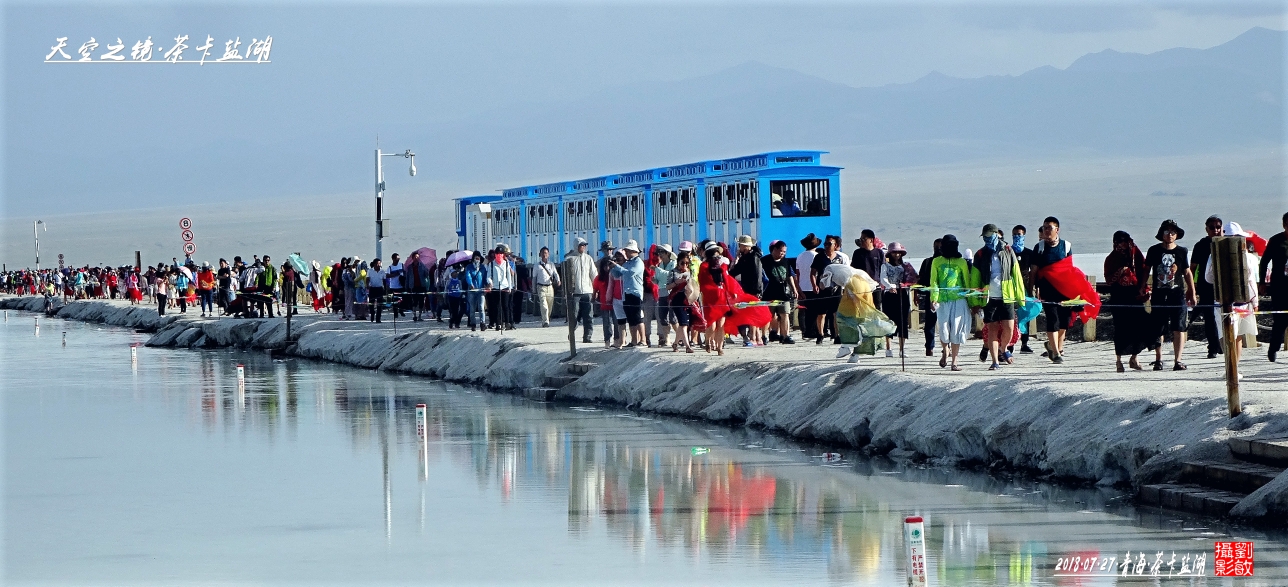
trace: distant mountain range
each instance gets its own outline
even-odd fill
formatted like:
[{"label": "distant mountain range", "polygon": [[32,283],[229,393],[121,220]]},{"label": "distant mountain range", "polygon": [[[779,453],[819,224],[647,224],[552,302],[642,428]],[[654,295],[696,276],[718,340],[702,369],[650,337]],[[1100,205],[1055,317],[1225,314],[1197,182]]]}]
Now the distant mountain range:
[{"label": "distant mountain range", "polygon": [[682,81],[632,85],[559,104],[525,104],[448,124],[425,125],[416,129],[425,150],[440,153],[434,174],[448,181],[477,181],[482,174],[523,182],[562,179],[776,149],[815,148],[842,153],[846,163],[874,166],[904,166],[1006,156],[1074,153],[1147,156],[1205,152],[1239,146],[1284,143],[1284,70],[1285,32],[1255,28],[1222,45],[1205,50],[1178,48],[1145,55],[1108,50],[1083,56],[1064,69],[1043,66],[1020,75],[961,79],[934,72],[912,83],[860,89],[760,63],[748,63],[704,77]]}]

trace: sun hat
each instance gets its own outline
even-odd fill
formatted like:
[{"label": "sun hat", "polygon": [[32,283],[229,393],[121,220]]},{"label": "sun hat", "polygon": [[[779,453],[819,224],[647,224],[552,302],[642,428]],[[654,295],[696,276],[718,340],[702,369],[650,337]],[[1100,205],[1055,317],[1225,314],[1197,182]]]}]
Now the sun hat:
[{"label": "sun hat", "polygon": [[1179,227],[1175,221],[1171,219],[1167,219],[1162,222],[1156,236],[1156,240],[1163,241],[1163,232],[1166,230],[1172,230],[1176,235],[1177,240],[1184,238],[1185,231]]},{"label": "sun hat", "polygon": [[588,241],[587,241],[583,238],[579,237],[575,239],[576,246],[588,245]]},{"label": "sun hat", "polygon": [[672,255],[674,254],[674,252],[669,244],[663,244],[658,246],[658,249]]},{"label": "sun hat", "polygon": [[749,235],[741,235],[735,240],[738,245],[755,246],[755,240]]},{"label": "sun hat", "polygon": [[1248,237],[1251,235],[1241,227],[1238,223],[1231,221],[1224,223],[1222,234],[1225,236],[1239,236]]},{"label": "sun hat", "polygon": [[704,248],[704,251],[709,251],[714,249],[717,250],[721,247],[716,241],[708,242]]},{"label": "sun hat", "polygon": [[682,241],[679,247],[679,251],[684,252],[686,251],[691,252],[693,251],[693,242],[685,240],[687,241]]},{"label": "sun hat", "polygon": [[608,240],[601,241],[600,250],[603,251],[610,251],[614,249],[612,241]]},{"label": "sun hat", "polygon": [[822,241],[812,232],[800,241],[803,247],[809,250],[817,248],[821,245]]},{"label": "sun hat", "polygon": [[991,223],[987,223],[983,228],[981,234],[982,237],[986,237],[991,236],[1000,232],[996,224]]},{"label": "sun hat", "polygon": [[892,242],[887,250],[887,253],[907,253],[906,249],[898,242]]},{"label": "sun hat", "polygon": [[625,251],[630,251],[634,252],[639,253],[640,251],[638,244],[634,239],[629,239],[626,243],[622,248]]}]

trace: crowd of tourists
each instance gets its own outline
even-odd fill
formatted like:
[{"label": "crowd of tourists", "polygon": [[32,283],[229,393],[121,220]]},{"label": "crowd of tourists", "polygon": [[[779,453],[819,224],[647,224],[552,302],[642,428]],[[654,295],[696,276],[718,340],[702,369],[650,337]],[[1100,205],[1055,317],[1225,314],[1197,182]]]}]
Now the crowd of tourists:
[{"label": "crowd of tourists", "polygon": [[[744,234],[730,245],[710,240],[653,245],[644,251],[634,239],[617,247],[605,240],[593,256],[583,238],[557,263],[543,247],[532,264],[499,243],[490,251],[449,251],[441,258],[428,249],[369,262],[354,256],[325,264],[304,261],[297,252],[278,265],[268,255],[198,263],[189,258],[149,267],[90,267],[8,271],[0,274],[0,287],[8,293],[80,299],[127,299],[132,304],[155,304],[159,314],[198,306],[200,315],[268,316],[305,309],[347,320],[383,321],[388,316],[443,322],[451,329],[508,331],[530,310],[546,328],[557,305],[581,329],[582,341],[615,349],[653,345],[691,353],[701,350],[723,356],[728,343],[750,348],[804,342],[839,344],[837,356],[857,363],[861,355],[905,356],[912,328],[912,309],[919,309],[925,353],[947,369],[962,370],[961,348],[974,338],[981,339],[979,359],[995,371],[1014,363],[1018,354],[1034,353],[1031,328],[1040,316],[1045,334],[1041,356],[1055,365],[1064,361],[1068,328],[1097,317],[1103,307],[1111,314],[1116,370],[1186,370],[1183,354],[1191,317],[1202,319],[1209,359],[1223,353],[1221,321],[1232,320],[1236,336],[1257,336],[1259,313],[1272,315],[1268,359],[1274,362],[1288,326],[1288,243],[1283,232],[1264,239],[1214,215],[1204,222],[1204,236],[1186,248],[1184,229],[1174,220],[1163,221],[1145,252],[1124,230],[1113,234],[1114,249],[1104,261],[1104,284],[1100,292],[1073,264],[1074,245],[1062,236],[1058,218],[1044,218],[1031,245],[1028,227],[1015,224],[1008,234],[993,223],[983,226],[974,252],[952,233],[933,241],[933,254],[914,266],[901,242],[883,243],[872,230],[864,229],[847,256],[840,236],[806,234],[799,242],[802,252],[791,256],[783,240],[763,244]],[[1212,238],[1243,235],[1247,243],[1245,285],[1254,293],[1248,303],[1234,306],[1228,319],[1213,297]],[[1261,307],[1259,293],[1270,296],[1270,307]],[[1140,354],[1153,352],[1153,361],[1142,365]]]}]

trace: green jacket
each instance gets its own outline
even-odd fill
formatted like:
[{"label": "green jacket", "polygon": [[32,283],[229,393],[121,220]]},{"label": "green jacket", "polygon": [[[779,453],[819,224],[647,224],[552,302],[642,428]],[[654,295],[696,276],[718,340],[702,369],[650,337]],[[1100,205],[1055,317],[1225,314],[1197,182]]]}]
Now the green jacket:
[{"label": "green jacket", "polygon": [[[1009,271],[1002,271],[1001,288],[1003,302],[1024,305],[1026,298],[1026,294],[1018,257],[1007,249],[1003,254],[999,256],[999,260],[1010,265]],[[991,253],[986,253],[990,249],[984,248],[976,253],[976,261],[971,268],[973,287],[983,288],[987,291],[991,277],[991,267],[988,268],[989,275],[985,275],[980,268],[987,262],[991,263]],[[989,299],[987,295],[970,297],[968,303],[973,307],[982,307],[986,305]],[[989,258],[985,259],[986,254]]]},{"label": "green jacket", "polygon": [[940,303],[955,301],[965,297],[966,290],[975,287],[972,282],[974,278],[965,259],[960,257],[952,259],[940,256],[934,258],[931,265],[930,288],[930,297],[932,302]]},{"label": "green jacket", "polygon": [[274,289],[277,284],[277,271],[275,267],[270,264],[266,264],[261,272],[257,277],[257,285],[261,288]]}]

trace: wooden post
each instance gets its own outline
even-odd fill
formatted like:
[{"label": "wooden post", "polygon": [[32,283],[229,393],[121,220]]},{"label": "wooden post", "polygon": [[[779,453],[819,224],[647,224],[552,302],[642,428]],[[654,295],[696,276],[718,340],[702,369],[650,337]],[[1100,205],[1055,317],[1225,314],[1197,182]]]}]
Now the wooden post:
[{"label": "wooden post", "polygon": [[1236,359],[1236,348],[1239,342],[1235,335],[1232,310],[1232,303],[1222,303],[1223,317],[1221,327],[1223,331],[1224,353],[1226,376],[1226,385],[1228,406],[1230,417],[1238,416],[1241,412],[1238,377],[1238,363]]},{"label": "wooden post", "polygon": [[570,284],[572,260],[567,258],[564,263],[564,273],[561,277],[561,283],[564,289],[565,305],[565,311],[568,317],[569,330],[568,337],[570,348],[570,359],[575,359],[577,354],[576,343],[576,331],[578,324],[579,307],[575,309],[573,307],[573,300],[572,289]]},{"label": "wooden post", "polygon": [[1230,417],[1238,416],[1241,412],[1238,377],[1238,365],[1235,355],[1239,341],[1235,336],[1233,307],[1234,303],[1245,303],[1249,301],[1251,292],[1245,279],[1246,246],[1244,237],[1213,237],[1211,262],[1215,279],[1214,288],[1215,298],[1221,305],[1223,316],[1221,327],[1223,335],[1227,398]]},{"label": "wooden post", "polygon": [[[1083,340],[1087,342],[1094,342],[1096,339],[1096,319],[1091,319],[1084,322],[1083,327]],[[1087,275],[1087,279],[1094,290],[1096,283],[1096,275]]]}]

